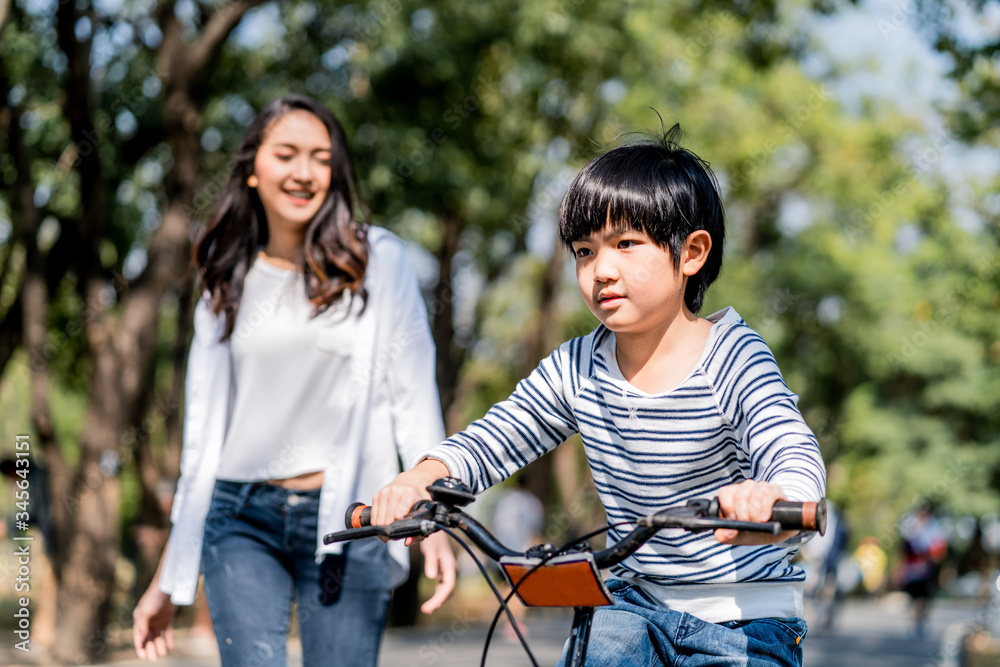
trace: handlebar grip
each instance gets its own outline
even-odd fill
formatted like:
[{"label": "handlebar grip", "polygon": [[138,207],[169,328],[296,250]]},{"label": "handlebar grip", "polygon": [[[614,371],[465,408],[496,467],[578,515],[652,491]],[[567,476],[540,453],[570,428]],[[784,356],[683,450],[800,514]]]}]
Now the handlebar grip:
[{"label": "handlebar grip", "polygon": [[348,507],[345,517],[345,526],[349,529],[370,526],[371,514],[371,507],[366,505],[362,502],[355,502]]},{"label": "handlebar grip", "polygon": [[[355,502],[349,506],[345,515],[345,526],[349,529],[367,527],[371,525],[371,507],[361,502]],[[426,506],[431,501],[423,500],[418,500],[411,509],[411,512],[416,511]]]},{"label": "handlebar grip", "polygon": [[827,513],[826,498],[816,502],[799,502],[780,500],[775,502],[771,512],[770,521],[781,522],[782,528],[790,530],[799,529],[817,531],[821,535],[825,534]]}]

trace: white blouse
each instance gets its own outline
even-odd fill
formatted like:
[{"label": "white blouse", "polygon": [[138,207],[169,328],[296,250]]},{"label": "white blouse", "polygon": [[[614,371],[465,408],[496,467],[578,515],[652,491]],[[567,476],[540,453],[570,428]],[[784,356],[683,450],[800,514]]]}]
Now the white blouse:
[{"label": "white blouse", "polygon": [[300,271],[283,269],[258,258],[247,272],[230,346],[232,363],[233,405],[216,478],[244,482],[289,478],[329,467],[335,450],[329,441],[329,432],[349,416],[349,404],[342,392],[349,386],[350,358],[342,352],[343,338],[353,335],[362,300],[343,299],[318,316],[312,317],[314,307],[305,295],[304,276]]},{"label": "white blouse", "polygon": [[[241,338],[240,317],[229,341],[219,342],[225,318],[213,315],[204,296],[195,310],[195,332],[188,358],[181,471],[171,515],[173,525],[158,585],[178,605],[193,603],[200,569],[204,525],[216,479],[239,470],[256,474],[254,453],[236,455],[236,448],[248,439],[247,425],[261,428],[258,446],[270,444],[289,428],[310,439],[309,454],[299,458],[304,472],[321,469],[325,472],[320,496],[317,561],[327,553],[340,553],[343,543],[322,545],[322,535],[342,529],[346,507],[357,499],[367,502],[399,472],[399,461],[411,468],[430,448],[444,440],[444,430],[435,378],[435,351],[418,282],[401,241],[385,229],[369,227],[370,254],[365,281],[369,299],[362,314],[338,321],[335,313],[324,313],[313,324],[316,330],[298,357],[280,357],[288,372],[279,378],[241,364],[241,345],[266,336],[263,321],[241,306],[244,322],[260,321],[260,332]],[[286,403],[269,405],[267,414],[249,416],[259,398],[249,398],[241,405],[242,391],[236,391],[252,377],[255,384],[266,383],[268,394],[288,397]],[[389,544],[392,560],[391,585],[401,584],[408,574],[407,550],[398,540]],[[307,417],[300,406],[296,413],[303,422],[292,427],[287,413],[298,402],[314,400],[321,406]],[[327,373],[302,365],[305,356],[337,370]],[[276,268],[257,261],[258,274]],[[268,471],[259,479],[279,478]]]}]

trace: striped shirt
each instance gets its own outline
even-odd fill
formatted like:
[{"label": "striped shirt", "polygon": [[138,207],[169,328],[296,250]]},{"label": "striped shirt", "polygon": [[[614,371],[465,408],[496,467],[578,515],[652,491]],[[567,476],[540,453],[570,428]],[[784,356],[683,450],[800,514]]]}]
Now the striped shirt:
[{"label": "striped shirt", "polygon": [[[580,432],[594,481],[611,524],[627,522],[694,498],[712,498],[721,487],[748,479],[779,484],[790,500],[817,501],[825,495],[825,469],[816,440],[797,408],[797,396],[788,389],[766,344],[730,307],[706,318],[713,322],[702,357],[688,376],[672,391],[649,395],[625,381],[616,362],[614,333],[602,326],[559,347],[488,414],[428,453],[479,492],[497,483],[573,435]],[[663,604],[713,622],[768,617],[802,616],[802,570],[789,562],[803,536],[782,544],[752,547],[723,545],[710,532],[690,533],[677,529],[664,529],[611,572],[631,580]],[[627,535],[629,525],[610,529],[608,543]]]}]

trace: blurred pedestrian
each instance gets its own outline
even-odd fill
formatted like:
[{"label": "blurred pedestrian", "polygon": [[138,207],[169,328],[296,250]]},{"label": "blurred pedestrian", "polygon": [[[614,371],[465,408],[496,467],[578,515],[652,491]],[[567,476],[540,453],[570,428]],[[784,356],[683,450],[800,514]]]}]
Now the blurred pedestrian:
[{"label": "blurred pedestrian", "polygon": [[[19,491],[23,494],[14,498],[25,498],[30,527],[38,530],[42,537],[44,550],[50,559],[53,555],[54,545],[51,528],[51,514],[49,504],[48,478],[45,466],[36,458],[7,458],[0,462],[0,476],[7,478],[15,491]],[[8,534],[15,533],[15,515],[11,515],[5,527]],[[26,480],[21,482],[21,486],[17,486],[20,480]]]},{"label": "blurred pedestrian", "polygon": [[0,523],[0,537],[14,537],[15,533],[23,531],[18,525],[18,514],[28,515],[27,525],[32,538],[40,537],[42,549],[34,552],[31,564],[32,575],[31,590],[34,602],[32,629],[32,642],[47,650],[55,642],[57,594],[53,564],[55,553],[49,495],[48,478],[45,466],[37,458],[13,457],[0,461],[0,476],[8,480],[12,488],[12,497],[15,501],[14,512]]},{"label": "blurred pedestrian", "polygon": [[828,501],[827,508],[827,529],[823,535],[817,535],[802,547],[803,558],[811,564],[814,572],[813,580],[807,589],[807,595],[812,601],[821,628],[829,631],[832,627],[839,607],[846,592],[843,571],[848,567],[854,566],[849,560],[847,551],[850,535],[846,518],[834,504]]},{"label": "blurred pedestrian", "polygon": [[886,552],[879,546],[878,539],[873,536],[865,536],[860,542],[854,553],[854,558],[860,568],[862,575],[862,586],[865,592],[870,595],[878,595],[884,591],[886,583],[886,570],[888,559]]},{"label": "blurred pedestrian", "polygon": [[903,518],[900,525],[900,532],[903,555],[901,578],[903,589],[910,595],[914,621],[913,632],[918,639],[924,637],[930,599],[936,591],[939,583],[940,566],[947,552],[947,540],[938,519],[934,516],[932,504],[924,502],[912,513]]},{"label": "blurred pedestrian", "polygon": [[540,500],[527,489],[528,474],[523,472],[517,476],[516,487],[502,489],[494,505],[491,522],[494,534],[502,544],[516,551],[523,551],[541,542],[544,525],[544,507]]},{"label": "blurred pedestrian", "polygon": [[[524,551],[541,542],[544,525],[544,507],[539,498],[527,490],[529,472],[523,471],[516,478],[516,488],[502,488],[492,511],[492,521],[493,533],[502,544],[516,551]],[[522,604],[510,604],[522,636],[527,637],[529,633],[528,626],[523,622],[525,611]],[[505,623],[503,630],[507,639],[516,641],[516,634],[511,625]]]}]

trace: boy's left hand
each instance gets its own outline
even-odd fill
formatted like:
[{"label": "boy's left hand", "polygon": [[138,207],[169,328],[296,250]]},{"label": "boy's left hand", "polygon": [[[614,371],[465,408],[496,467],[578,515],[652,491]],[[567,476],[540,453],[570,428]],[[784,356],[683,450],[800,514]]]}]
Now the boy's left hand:
[{"label": "boy's left hand", "polygon": [[[775,484],[746,480],[740,483],[723,487],[717,492],[721,513],[724,518],[755,522],[765,522],[769,519],[773,505],[778,500],[787,499],[781,487]],[[799,532],[794,530],[782,532],[776,536],[758,532],[738,531],[730,529],[719,529],[714,531],[715,538],[721,543],[735,545],[761,545],[785,541]]]}]

